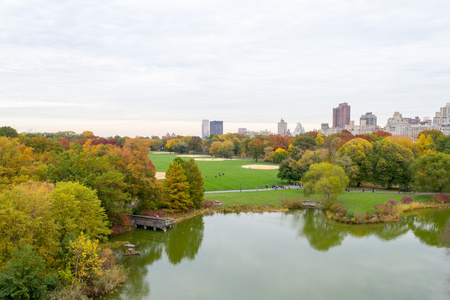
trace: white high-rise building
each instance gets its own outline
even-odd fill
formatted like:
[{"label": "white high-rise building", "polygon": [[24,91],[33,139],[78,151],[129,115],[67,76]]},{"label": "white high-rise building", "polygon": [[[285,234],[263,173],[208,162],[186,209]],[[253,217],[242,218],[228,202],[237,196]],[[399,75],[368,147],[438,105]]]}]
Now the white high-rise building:
[{"label": "white high-rise building", "polygon": [[295,136],[302,133],[305,133],[305,129],[302,126],[300,122],[297,122],[296,128],[295,129],[293,133],[293,136]]},{"label": "white high-rise building", "polygon": [[210,135],[210,125],[209,120],[202,120],[202,138],[204,139],[209,137]]}]

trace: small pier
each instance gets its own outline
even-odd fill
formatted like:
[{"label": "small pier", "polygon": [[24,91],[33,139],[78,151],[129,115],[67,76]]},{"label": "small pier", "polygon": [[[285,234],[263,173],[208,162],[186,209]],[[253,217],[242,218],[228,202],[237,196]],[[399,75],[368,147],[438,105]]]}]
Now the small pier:
[{"label": "small pier", "polygon": [[144,229],[148,229],[152,228],[154,230],[158,229],[163,231],[165,232],[168,228],[173,227],[175,223],[173,218],[155,217],[146,216],[138,215],[130,215],[130,220],[131,224],[135,227],[143,227]]},{"label": "small pier", "polygon": [[317,208],[321,208],[322,206],[321,204],[314,201],[302,201],[302,204],[304,208],[312,208],[316,209]]}]

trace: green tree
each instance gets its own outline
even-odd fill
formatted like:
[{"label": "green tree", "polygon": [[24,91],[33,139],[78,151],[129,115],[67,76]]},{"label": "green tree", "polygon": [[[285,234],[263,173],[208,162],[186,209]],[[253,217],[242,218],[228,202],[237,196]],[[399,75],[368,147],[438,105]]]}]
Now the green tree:
[{"label": "green tree", "polygon": [[437,138],[435,144],[435,148],[434,148],[436,151],[448,154],[450,154],[450,135],[444,135]]},{"label": "green tree", "polygon": [[296,136],[294,142],[291,144],[301,149],[302,150],[315,150],[317,147],[315,139],[310,134],[304,133]]},{"label": "green tree", "polygon": [[17,249],[13,252],[11,260],[9,260],[5,267],[0,273],[0,298],[3,299],[19,300],[38,299],[43,299],[44,296],[47,289],[45,282],[45,262],[36,252],[30,245],[25,244],[25,245]]},{"label": "green tree", "polygon": [[287,158],[281,162],[277,176],[279,178],[283,180],[287,180],[290,184],[292,182],[299,181],[300,180],[303,173],[300,172],[300,168],[297,167],[297,165],[296,161],[291,158]]},{"label": "green tree", "polygon": [[408,149],[396,143],[386,139],[380,141],[375,143],[373,151],[370,154],[367,160],[366,170],[371,176],[371,181],[376,184],[390,188],[396,185],[398,185],[404,188],[408,188],[411,180],[411,173],[409,168],[414,159],[414,154]]},{"label": "green tree", "polygon": [[344,171],[341,167],[328,163],[312,164],[309,170],[304,176],[305,188],[305,192],[313,192],[319,194],[325,194],[327,198],[327,203],[334,202],[337,198],[338,194],[342,192],[347,186],[349,181]]},{"label": "green tree", "polygon": [[6,136],[4,137],[14,138],[18,137],[18,135],[17,131],[9,126],[2,126],[4,127],[0,127],[0,136]]},{"label": "green tree", "polygon": [[166,173],[164,184],[165,197],[164,198],[162,204],[163,207],[171,211],[184,211],[195,205],[190,198],[189,191],[189,183],[185,174],[182,166],[178,162],[174,161],[169,167]]},{"label": "green tree", "polygon": [[415,160],[411,166],[411,170],[415,186],[420,190],[438,192],[448,191],[450,187],[450,154],[438,153],[430,153]]}]

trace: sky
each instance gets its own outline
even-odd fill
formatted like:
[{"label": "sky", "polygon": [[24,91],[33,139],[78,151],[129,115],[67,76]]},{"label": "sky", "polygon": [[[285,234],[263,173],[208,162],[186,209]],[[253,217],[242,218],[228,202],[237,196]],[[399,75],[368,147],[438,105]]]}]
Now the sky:
[{"label": "sky", "polygon": [[10,126],[21,132],[91,131],[100,136],[160,136],[169,133],[201,136],[201,119],[224,121],[224,132],[236,132],[240,126],[255,131],[266,129],[276,133],[278,123],[282,117],[292,132],[299,121],[307,130],[319,129],[322,122],[332,123],[332,108],[345,101],[351,106],[351,119],[358,125],[360,116],[368,112],[375,114],[381,127],[397,110],[405,117],[431,117],[450,100],[450,0],[419,0],[315,0],[283,1],[247,0],[233,1],[171,0],[121,1],[0,0],[0,126]]}]

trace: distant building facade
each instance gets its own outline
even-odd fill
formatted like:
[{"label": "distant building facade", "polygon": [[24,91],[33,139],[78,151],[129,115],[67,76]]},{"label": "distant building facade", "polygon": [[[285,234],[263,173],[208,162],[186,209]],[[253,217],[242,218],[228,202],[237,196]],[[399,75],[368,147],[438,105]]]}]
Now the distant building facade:
[{"label": "distant building facade", "polygon": [[223,134],[223,121],[211,121],[210,124],[210,134],[221,135]]},{"label": "distant building facade", "polygon": [[280,122],[278,122],[278,134],[284,136],[288,135],[287,124],[282,118]]},{"label": "distant building facade", "polygon": [[202,120],[202,138],[204,139],[210,136],[210,127],[209,120]]},{"label": "distant building facade", "polygon": [[447,106],[441,107],[439,112],[436,112],[435,116],[433,119],[433,124],[437,125],[446,124],[450,123],[450,103],[446,103],[446,105]]},{"label": "distant building facade", "polygon": [[294,129],[293,136],[296,136],[300,134],[305,133],[305,129],[302,126],[300,122],[297,122],[296,128]]},{"label": "distant building facade", "polygon": [[333,108],[333,128],[344,128],[345,126],[350,124],[350,106],[345,101],[344,103],[340,103],[338,107],[337,108]]},{"label": "distant building facade", "polygon": [[371,126],[377,126],[377,118],[376,116],[371,113],[373,112],[367,112],[366,114],[361,116],[360,119],[360,125]]}]

